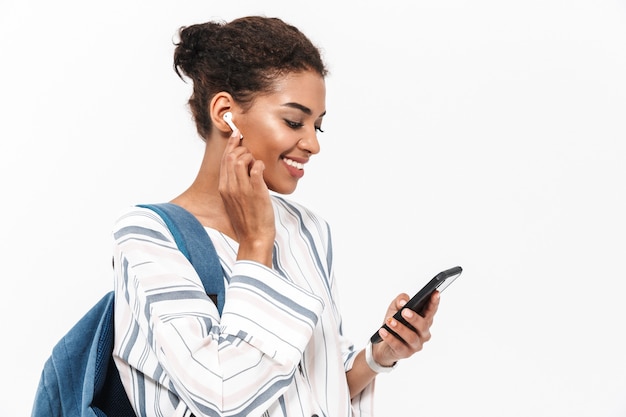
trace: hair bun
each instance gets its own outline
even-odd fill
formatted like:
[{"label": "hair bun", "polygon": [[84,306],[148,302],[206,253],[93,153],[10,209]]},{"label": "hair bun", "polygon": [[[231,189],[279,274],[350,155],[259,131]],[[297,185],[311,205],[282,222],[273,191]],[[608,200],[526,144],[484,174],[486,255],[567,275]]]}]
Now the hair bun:
[{"label": "hair bun", "polygon": [[224,24],[213,22],[181,27],[178,32],[179,37],[174,56],[174,68],[178,75],[181,76],[180,69],[186,75],[192,78],[195,73],[199,63],[208,56],[209,56],[214,46],[216,35]]}]

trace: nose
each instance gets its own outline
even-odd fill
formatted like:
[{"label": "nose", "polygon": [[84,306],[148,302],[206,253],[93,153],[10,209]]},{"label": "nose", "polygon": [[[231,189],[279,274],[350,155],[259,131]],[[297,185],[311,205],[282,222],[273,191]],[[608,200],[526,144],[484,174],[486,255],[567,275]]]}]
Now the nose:
[{"label": "nose", "polygon": [[307,132],[304,137],[299,140],[298,144],[298,148],[303,150],[312,155],[316,154],[320,152],[320,146],[315,128],[313,128],[312,132]]}]

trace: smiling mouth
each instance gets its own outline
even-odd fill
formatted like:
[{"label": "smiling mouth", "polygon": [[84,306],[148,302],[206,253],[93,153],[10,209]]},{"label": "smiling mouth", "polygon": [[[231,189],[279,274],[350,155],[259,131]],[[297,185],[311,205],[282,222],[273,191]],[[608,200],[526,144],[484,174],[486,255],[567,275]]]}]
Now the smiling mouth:
[{"label": "smiling mouth", "polygon": [[288,165],[297,169],[302,170],[303,170],[305,164],[297,162],[285,157],[283,157],[283,161]]}]

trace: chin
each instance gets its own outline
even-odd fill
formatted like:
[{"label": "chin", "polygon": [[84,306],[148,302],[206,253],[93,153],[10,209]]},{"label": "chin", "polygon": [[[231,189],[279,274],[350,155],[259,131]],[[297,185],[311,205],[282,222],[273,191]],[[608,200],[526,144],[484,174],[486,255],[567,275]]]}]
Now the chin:
[{"label": "chin", "polygon": [[293,193],[296,190],[297,186],[297,181],[295,184],[289,185],[275,186],[268,184],[268,189],[272,191],[273,192],[284,195],[288,195]]},{"label": "chin", "polygon": [[288,195],[292,194],[295,190],[297,188],[293,187],[295,188],[285,189],[269,189],[275,193],[283,195]]}]

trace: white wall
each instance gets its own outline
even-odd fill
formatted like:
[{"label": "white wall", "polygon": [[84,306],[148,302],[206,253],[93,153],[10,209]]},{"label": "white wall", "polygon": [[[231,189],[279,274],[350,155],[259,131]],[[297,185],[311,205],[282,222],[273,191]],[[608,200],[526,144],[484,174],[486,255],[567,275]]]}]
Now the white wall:
[{"label": "white wall", "polygon": [[595,0],[363,1],[340,7],[337,1],[297,3],[287,0],[222,2],[198,1],[1,1],[0,6],[0,175],[3,203],[0,369],[0,416],[28,416],[41,369],[54,343],[112,284],[110,274],[110,229],[118,212],[131,203],[165,201],[184,189],[194,177],[202,149],[185,105],[190,89],[172,71],[173,37],[177,27],[214,18],[228,19],[255,13],[278,16],[297,25],[323,48],[330,70],[323,150],[315,159],[295,196],[332,222],[346,331],[360,344],[375,330],[391,297],[402,291],[413,292],[440,270],[458,264],[466,269],[462,277],[445,292],[431,340],[417,356],[401,364],[395,373],[378,377],[377,416],[551,416],[583,417],[626,416],[624,264],[626,225],[626,2]]}]

